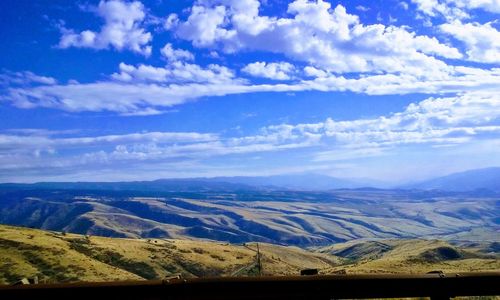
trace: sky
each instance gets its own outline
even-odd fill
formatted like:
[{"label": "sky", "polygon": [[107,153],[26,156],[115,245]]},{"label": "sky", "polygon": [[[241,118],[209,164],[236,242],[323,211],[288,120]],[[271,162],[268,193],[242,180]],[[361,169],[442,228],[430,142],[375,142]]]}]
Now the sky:
[{"label": "sky", "polygon": [[129,1],[1,0],[0,8],[0,182],[148,180],[170,178],[313,173],[345,178],[363,178],[397,184],[417,181],[464,170],[500,166],[500,0],[410,0],[338,1],[204,0],[190,1],[156,0]]}]

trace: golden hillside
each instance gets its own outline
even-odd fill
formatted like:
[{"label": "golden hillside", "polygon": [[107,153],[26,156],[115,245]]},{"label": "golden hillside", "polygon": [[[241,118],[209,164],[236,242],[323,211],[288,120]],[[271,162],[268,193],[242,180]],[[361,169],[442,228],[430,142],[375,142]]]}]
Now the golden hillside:
[{"label": "golden hillside", "polygon": [[[90,281],[131,280],[161,278],[175,274],[181,274],[186,277],[209,276],[251,275],[256,273],[256,268],[252,267],[256,254],[256,244],[236,245],[217,242],[162,239],[125,239],[119,238],[89,237],[73,234],[63,234],[54,232],[0,225],[0,283],[9,283],[24,277],[38,276],[42,280],[53,282]],[[262,256],[262,262],[265,267],[262,271],[264,275],[275,275],[298,274],[301,269],[306,268],[326,269],[340,262],[336,257],[325,254],[308,252],[299,248],[263,244],[259,244]]]},{"label": "golden hillside", "polygon": [[[248,276],[257,275],[258,271],[255,262],[257,245],[253,243],[238,245],[218,242],[194,240],[109,238],[93,236],[87,236],[0,225],[0,283],[12,283],[24,277],[38,276],[42,282],[135,280],[161,278],[175,274],[181,274],[185,277],[214,276]],[[475,244],[454,246],[442,241],[408,240],[382,240],[384,241],[350,242],[313,250],[259,243],[262,260],[262,275],[298,275],[301,269],[316,268],[323,274],[343,272],[354,273],[422,273],[434,270],[442,270],[446,272],[455,272],[491,270],[500,271],[500,261],[495,254],[485,252],[491,245]]]},{"label": "golden hillside", "polygon": [[473,243],[462,242],[454,245],[442,240],[421,240],[414,239],[410,240],[353,241],[319,249],[319,252],[343,257],[346,261],[345,265],[334,267],[324,271],[328,273],[335,273],[340,271],[350,273],[397,273],[420,274],[435,271],[442,271],[446,273],[474,272],[485,271],[500,271],[500,261],[498,253],[498,243],[493,242]]}]

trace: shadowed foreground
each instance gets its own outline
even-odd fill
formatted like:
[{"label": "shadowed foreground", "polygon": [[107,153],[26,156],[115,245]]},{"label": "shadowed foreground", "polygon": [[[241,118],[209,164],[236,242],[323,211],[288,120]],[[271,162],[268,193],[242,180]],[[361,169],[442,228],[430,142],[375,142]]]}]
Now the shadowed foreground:
[{"label": "shadowed foreground", "polygon": [[355,298],[376,298],[431,297],[431,299],[445,299],[458,296],[489,296],[500,295],[500,273],[483,273],[481,274],[451,274],[447,276],[440,274],[414,275],[387,275],[383,276],[355,275],[257,277],[178,279],[159,281],[70,284],[64,285],[40,285],[5,287],[0,287],[0,296],[4,299],[27,299],[31,298],[52,299],[67,299],[76,297],[80,299],[97,299],[106,298],[111,294],[117,299],[269,299],[322,299]]}]

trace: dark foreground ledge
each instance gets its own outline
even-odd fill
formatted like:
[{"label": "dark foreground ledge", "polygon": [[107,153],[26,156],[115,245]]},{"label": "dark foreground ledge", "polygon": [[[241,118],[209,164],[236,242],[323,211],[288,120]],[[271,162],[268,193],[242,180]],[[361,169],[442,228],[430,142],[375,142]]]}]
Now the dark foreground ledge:
[{"label": "dark foreground ledge", "polygon": [[442,299],[459,296],[489,296],[500,295],[500,272],[491,273],[436,274],[416,275],[327,275],[305,276],[261,277],[230,277],[162,280],[148,281],[93,283],[55,284],[44,284],[17,286],[0,286],[0,299],[86,299],[91,300],[100,299],[223,299],[323,299],[346,298],[378,298],[431,297],[435,299]]}]

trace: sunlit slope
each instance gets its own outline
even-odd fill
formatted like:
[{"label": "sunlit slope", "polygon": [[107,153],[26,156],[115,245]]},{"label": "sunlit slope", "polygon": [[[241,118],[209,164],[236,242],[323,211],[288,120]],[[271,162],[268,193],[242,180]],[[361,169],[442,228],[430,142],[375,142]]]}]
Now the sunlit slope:
[{"label": "sunlit slope", "polygon": [[320,248],[319,252],[338,256],[346,259],[346,264],[334,267],[324,271],[328,273],[344,272],[351,273],[424,273],[432,271],[440,271],[451,273],[486,271],[500,271],[500,249],[497,242],[487,242],[479,243],[475,242],[467,243],[463,242],[451,244],[447,242],[438,240],[381,240],[377,241],[356,241]]},{"label": "sunlit slope", "polygon": [[[496,197],[434,192],[371,190],[345,190],[323,193],[282,191],[268,192],[257,191],[231,192],[167,193],[156,197],[136,196],[136,192],[40,190],[22,191],[5,191],[0,193],[0,223],[51,230],[112,237],[137,238],[208,239],[234,243],[256,241],[276,244],[295,245],[302,247],[324,245],[363,238],[389,238],[443,237],[468,232],[474,229],[495,229],[500,219],[499,203]],[[485,239],[491,239],[485,230]]]},{"label": "sunlit slope", "polygon": [[[1,225],[0,230],[0,283],[12,283],[24,277],[37,276],[45,282],[99,281],[155,279],[177,274],[187,277],[218,276],[258,276],[256,261],[257,244],[253,243],[239,245],[216,242],[192,240],[107,238],[103,237],[69,234]],[[458,242],[453,245],[439,240],[379,240],[375,241],[354,241],[316,249],[306,250],[295,247],[285,247],[259,242],[262,266],[262,275],[298,275],[301,269],[316,268],[322,274],[345,273],[424,273],[437,270],[448,272],[500,271],[499,246],[498,242]]]},{"label": "sunlit slope", "polygon": [[[56,282],[125,280],[162,278],[175,274],[181,274],[186,277],[215,276],[225,276],[234,275],[243,276],[254,275],[258,272],[255,264],[256,244],[236,245],[204,241],[177,240],[108,238],[93,236],[87,237],[80,235],[68,234],[1,225],[0,230],[0,283],[11,283],[25,277],[39,276],[42,281]],[[309,252],[295,247],[286,247],[259,243],[264,267],[262,271],[263,275],[283,275],[298,274],[301,269],[308,268],[327,269],[339,263],[337,258],[325,254]]]}]

